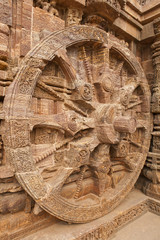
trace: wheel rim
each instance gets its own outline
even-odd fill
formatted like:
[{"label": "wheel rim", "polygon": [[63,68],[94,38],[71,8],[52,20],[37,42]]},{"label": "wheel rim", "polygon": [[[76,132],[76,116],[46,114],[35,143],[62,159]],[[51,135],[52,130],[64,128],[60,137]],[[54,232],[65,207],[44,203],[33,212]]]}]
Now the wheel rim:
[{"label": "wheel rim", "polygon": [[[65,221],[81,223],[90,221],[106,214],[119,204],[121,200],[125,197],[134,185],[144,164],[150,141],[150,91],[144,73],[138,62],[129,49],[114,37],[97,28],[84,26],[75,26],[52,34],[26,55],[18,73],[5,98],[4,109],[6,113],[5,126],[5,133],[3,137],[6,155],[14,167],[17,179],[23,187],[44,210]],[[41,89],[44,93],[43,99],[48,99],[45,94],[51,95],[52,99],[61,108],[51,114],[43,113],[33,110],[35,100],[39,93],[37,89]],[[49,72],[48,64],[53,64],[60,67],[60,76],[45,75],[45,71]],[[45,144],[46,139],[41,138],[40,129],[56,136],[56,140]],[[49,163],[42,164],[51,156]],[[63,90],[60,84],[63,79]],[[59,86],[55,84],[56,78]],[[39,134],[37,140],[35,134]]]}]

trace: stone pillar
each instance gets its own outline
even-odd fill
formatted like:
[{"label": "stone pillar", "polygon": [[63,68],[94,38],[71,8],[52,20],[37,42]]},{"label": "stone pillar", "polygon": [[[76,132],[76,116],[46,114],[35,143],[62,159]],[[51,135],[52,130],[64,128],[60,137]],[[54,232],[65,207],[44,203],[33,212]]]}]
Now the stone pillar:
[{"label": "stone pillar", "polygon": [[153,26],[154,24],[155,38],[153,45],[152,43],[152,48],[153,52],[152,56],[154,71],[154,83],[152,91],[151,106],[151,111],[153,114],[153,124],[154,124],[153,128],[151,146],[143,171],[143,175],[147,178],[144,183],[143,186],[143,190],[145,194],[155,198],[160,199],[160,18],[159,18],[154,21]]}]

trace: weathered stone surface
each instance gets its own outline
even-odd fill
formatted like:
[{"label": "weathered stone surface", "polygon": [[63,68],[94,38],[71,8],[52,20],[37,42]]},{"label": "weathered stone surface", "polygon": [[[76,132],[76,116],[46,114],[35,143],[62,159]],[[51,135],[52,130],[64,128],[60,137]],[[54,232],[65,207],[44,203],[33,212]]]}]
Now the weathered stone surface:
[{"label": "weathered stone surface", "polygon": [[5,4],[5,2],[0,3],[0,22],[7,25],[11,26],[12,24],[12,9],[10,5],[10,1],[8,0],[7,0]]},{"label": "weathered stone surface", "polygon": [[0,44],[4,44],[8,45],[8,36],[6,34],[2,33],[0,33]]},{"label": "weathered stone surface", "polygon": [[1,166],[0,169],[0,179],[10,178],[14,176],[14,172],[13,169],[9,168],[11,167]]},{"label": "weathered stone surface", "polygon": [[152,90],[151,109],[153,114],[154,122],[154,130],[152,133],[151,150],[152,151],[148,153],[148,156],[143,170],[143,174],[146,178],[146,181],[144,181],[141,187],[144,192],[148,195],[158,199],[160,199],[160,195],[159,191],[160,187],[160,154],[159,156],[160,151],[160,147],[159,143],[160,139],[159,124],[158,119],[159,121],[160,105],[159,101],[160,97],[160,53],[159,49],[160,29],[160,18],[158,18],[154,20],[153,24],[155,36],[154,42],[151,47],[152,47],[152,56],[154,72],[154,82],[152,86]]},{"label": "weathered stone surface", "polygon": [[4,215],[1,214],[0,219],[0,228],[1,230],[0,235],[0,239],[3,239],[4,236],[5,238],[4,239],[9,239],[10,237],[15,238],[20,237],[20,238],[24,236],[30,232],[33,232],[43,228],[48,225],[53,224],[55,223],[56,219],[51,216],[43,211],[40,215],[37,216],[32,213],[24,213],[24,211],[20,211],[22,212],[13,213],[9,213]]},{"label": "weathered stone surface", "polygon": [[8,192],[12,193],[22,191],[22,187],[18,184],[20,183],[0,183],[0,194],[5,193],[10,193]]},{"label": "weathered stone surface", "polygon": [[9,35],[9,28],[6,24],[0,23],[0,32],[5,34],[8,35]]},{"label": "weathered stone surface", "polygon": [[29,51],[31,48],[31,34],[29,29],[29,31],[25,29],[22,29],[22,34],[21,32],[22,36],[21,45],[21,50],[20,52],[21,56],[25,56]]},{"label": "weathered stone surface", "polygon": [[6,70],[8,67],[8,63],[4,62],[5,61],[0,60],[0,70]]},{"label": "weathered stone surface", "polygon": [[33,31],[41,33],[40,32],[45,29],[51,32],[65,28],[64,27],[64,21],[59,18],[48,13],[43,11],[42,9],[38,8],[34,8],[33,19]]},{"label": "weathered stone surface", "polygon": [[[3,197],[17,194],[17,200],[13,197],[14,205],[7,199],[2,212],[18,211],[23,207],[22,200],[19,194],[22,189],[15,181],[14,174],[23,188],[48,212],[66,221],[73,222],[83,222],[92,220],[111,210],[129,192],[140,172],[147,154],[150,138],[150,130],[154,121],[154,129],[150,148],[143,172],[147,181],[141,182],[142,188],[146,194],[159,199],[160,176],[159,171],[159,142],[160,106],[159,102],[160,90],[160,20],[158,16],[160,9],[159,1],[115,0],[94,0],[90,1],[78,0],[47,0],[33,0],[20,1],[0,0],[0,135],[0,192]],[[149,86],[152,92],[151,106],[153,115],[153,121],[149,124]],[[31,198],[26,196],[24,212],[30,212],[32,208]],[[65,30],[65,26],[74,26]],[[7,123],[3,128],[4,118]],[[4,238],[9,236],[4,233]]]},{"label": "weathered stone surface", "polygon": [[[47,227],[21,239],[24,240],[30,240],[34,239],[37,240],[41,237],[42,238],[47,238],[53,240],[62,240],[65,232],[65,240],[78,240],[91,239],[95,240],[104,239],[102,240],[111,239],[118,240],[123,239],[128,240],[132,236],[131,240],[135,240],[135,235],[138,240],[146,236],[146,231],[141,230],[145,228],[147,230],[147,237],[149,236],[148,240],[152,239],[152,236],[156,236],[153,239],[157,239],[159,232],[159,203],[150,199],[139,191],[133,190],[125,200],[123,203],[105,217],[95,220],[88,224],[83,224],[83,229],[81,224],[66,224],[62,222]],[[133,228],[134,232],[129,228],[130,232],[128,233],[128,225],[137,226]],[[146,216],[150,215],[147,222],[147,225],[140,221],[141,217],[146,224]],[[124,233],[122,239],[119,231]],[[154,212],[151,210],[155,208]],[[138,228],[139,231],[135,231]],[[139,222],[136,224],[137,220]],[[152,234],[150,233],[152,229]]]},{"label": "weathered stone surface", "polygon": [[[0,79],[7,80],[8,76],[8,75],[7,71],[0,70]],[[4,64],[4,63],[3,62],[3,64]],[[6,64],[5,65],[6,67]]]},{"label": "weathered stone surface", "polygon": [[10,213],[14,213],[20,211],[24,209],[25,205],[26,196],[25,193],[14,193],[10,194],[2,195],[0,197],[0,213],[3,214]]}]

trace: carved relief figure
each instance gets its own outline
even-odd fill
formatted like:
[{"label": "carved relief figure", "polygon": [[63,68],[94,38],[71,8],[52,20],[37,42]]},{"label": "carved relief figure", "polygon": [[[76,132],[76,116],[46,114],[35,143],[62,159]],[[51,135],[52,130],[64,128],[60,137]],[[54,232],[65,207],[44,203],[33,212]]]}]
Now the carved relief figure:
[{"label": "carved relief figure", "polygon": [[72,9],[68,8],[66,15],[66,26],[78,25],[80,22],[82,18],[82,10],[78,9]]},{"label": "carved relief figure", "polygon": [[56,7],[56,1],[54,0],[49,0],[51,1],[45,0],[34,0],[34,6],[37,7],[41,8],[46,11],[52,14],[53,15],[57,16],[58,17],[59,15],[58,10],[54,7]]}]

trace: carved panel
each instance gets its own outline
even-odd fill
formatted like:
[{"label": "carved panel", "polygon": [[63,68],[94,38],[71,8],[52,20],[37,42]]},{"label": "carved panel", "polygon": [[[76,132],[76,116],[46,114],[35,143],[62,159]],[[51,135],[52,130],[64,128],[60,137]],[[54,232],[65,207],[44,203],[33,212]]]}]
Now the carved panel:
[{"label": "carved panel", "polygon": [[120,4],[118,0],[102,0],[104,1],[100,0],[87,0],[86,3],[88,5],[95,3],[100,3],[104,2],[109,4],[114,7],[119,9],[120,8]]},{"label": "carved panel", "polygon": [[[17,178],[26,191],[36,200],[41,207],[58,218],[70,222],[87,222],[102,216],[112,210],[126,195],[130,191],[137,179],[144,164],[150,141],[150,111],[149,106],[150,94],[146,79],[141,67],[132,53],[114,37],[106,33],[102,30],[86,26],[74,26],[63,31],[52,34],[32,51],[28,57],[24,60],[25,64],[21,69],[10,88],[4,104],[6,111],[6,118],[9,122],[9,142],[5,141],[5,147],[11,149],[11,159],[15,166]],[[46,59],[46,65],[41,71],[39,65],[29,68],[34,58]],[[20,97],[19,91],[27,103],[20,101],[17,109],[17,103]],[[21,114],[19,118],[19,108]],[[57,38],[59,41],[57,46]]]},{"label": "carved panel", "polygon": [[56,1],[54,0],[45,1],[41,0],[35,0],[33,1],[34,7],[38,7],[42,9],[47,12],[49,12],[49,13],[58,17],[59,17],[59,13],[57,9],[56,8]]}]

